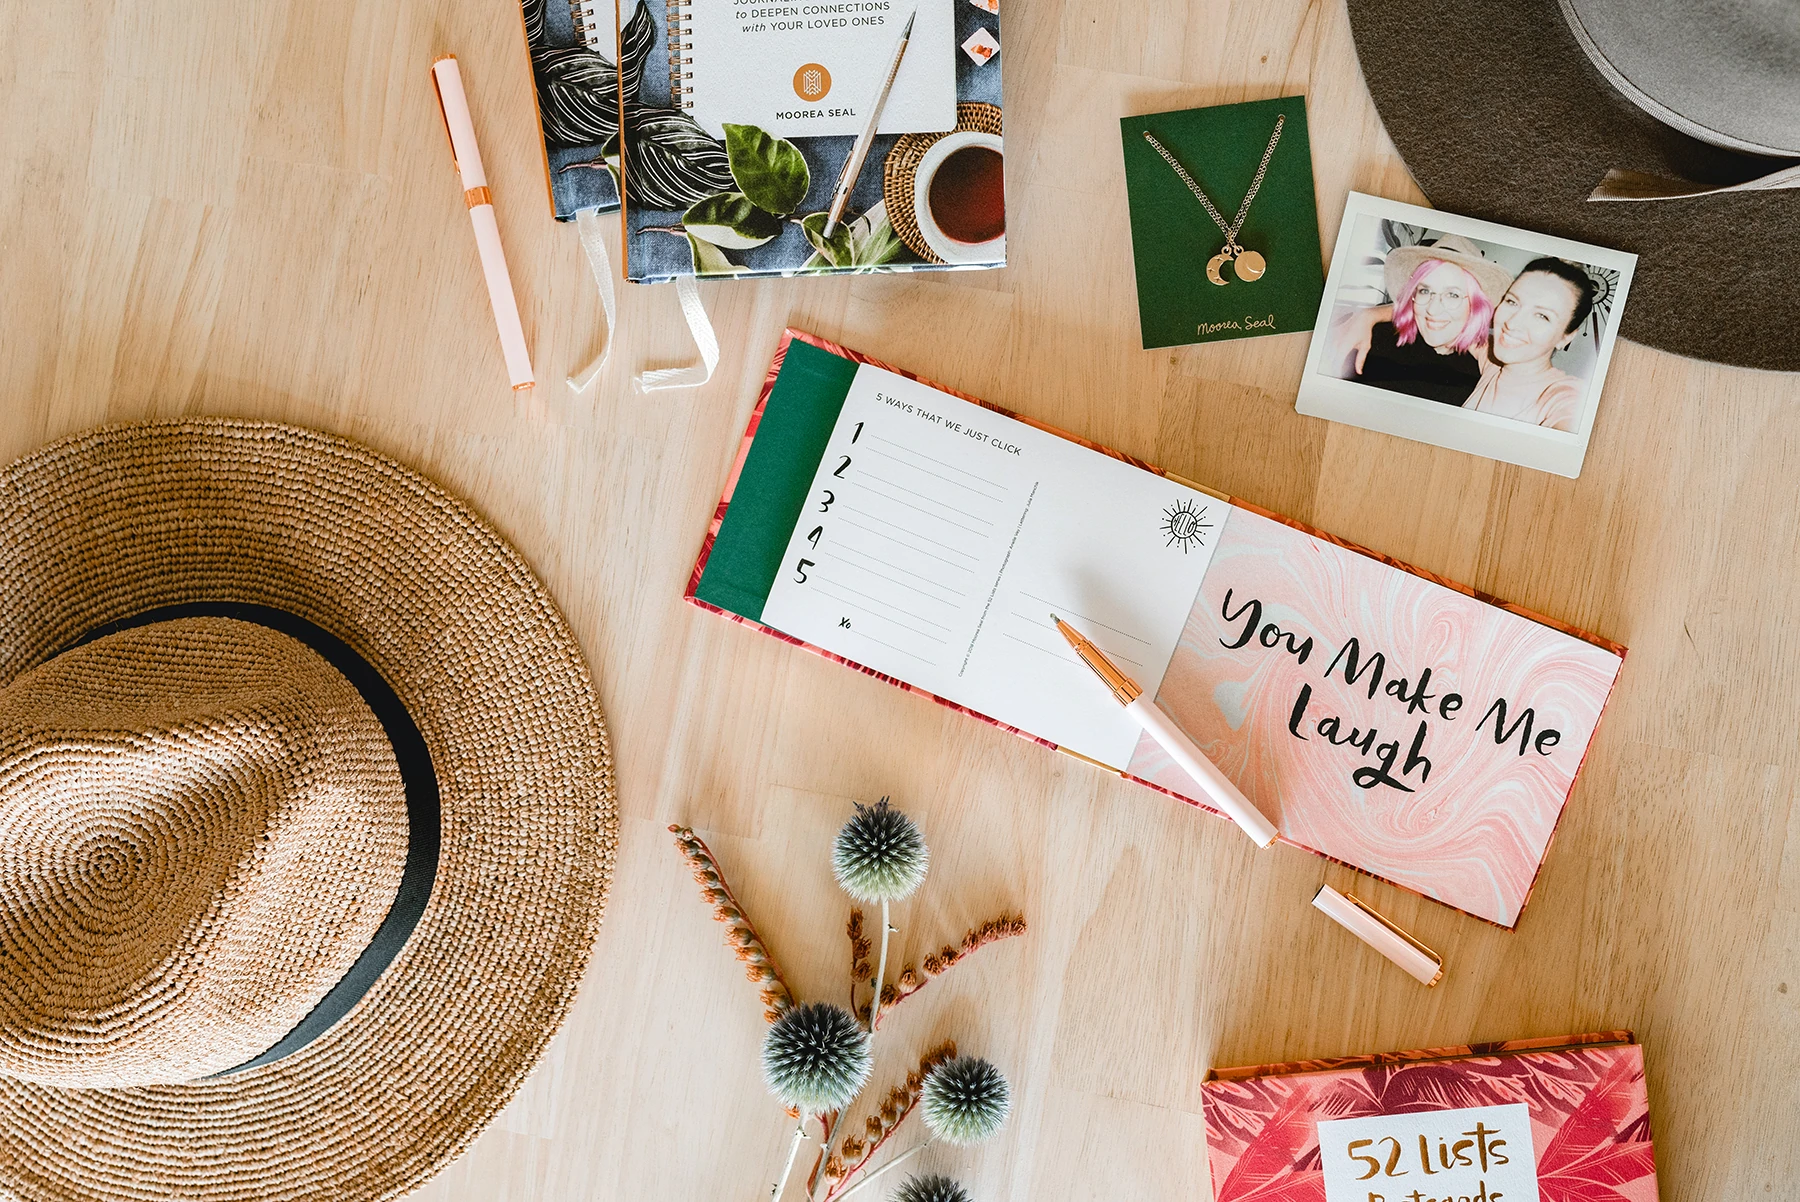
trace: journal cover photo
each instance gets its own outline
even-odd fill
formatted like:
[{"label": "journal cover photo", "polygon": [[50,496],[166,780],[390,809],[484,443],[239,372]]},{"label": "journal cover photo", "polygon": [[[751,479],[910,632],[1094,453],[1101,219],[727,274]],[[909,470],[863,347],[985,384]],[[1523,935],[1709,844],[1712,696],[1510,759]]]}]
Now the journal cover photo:
[{"label": "journal cover photo", "polygon": [[731,277],[1003,266],[1005,262],[1004,146],[1002,130],[999,0],[846,0],[825,4],[726,4],[721,0],[617,0],[620,105],[625,135],[616,163],[624,198],[626,278],[638,283],[688,276]]}]

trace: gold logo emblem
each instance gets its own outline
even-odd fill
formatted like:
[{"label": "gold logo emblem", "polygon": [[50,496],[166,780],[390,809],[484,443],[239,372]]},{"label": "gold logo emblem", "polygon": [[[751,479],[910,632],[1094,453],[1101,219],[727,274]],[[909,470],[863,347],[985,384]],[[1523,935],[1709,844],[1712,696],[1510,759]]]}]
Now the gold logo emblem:
[{"label": "gold logo emblem", "polygon": [[830,90],[832,81],[830,73],[822,64],[808,63],[801,66],[796,72],[793,79],[794,92],[804,101],[815,103],[823,99]]}]

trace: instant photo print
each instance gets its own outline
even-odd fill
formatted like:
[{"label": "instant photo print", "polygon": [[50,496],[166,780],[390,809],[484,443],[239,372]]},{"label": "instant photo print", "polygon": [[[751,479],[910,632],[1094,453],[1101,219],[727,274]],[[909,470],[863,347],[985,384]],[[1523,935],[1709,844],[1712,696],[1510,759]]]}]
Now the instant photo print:
[{"label": "instant photo print", "polygon": [[1297,401],[1298,412],[1570,477],[1580,474],[1636,259],[1634,255],[1353,192],[1347,203]]}]

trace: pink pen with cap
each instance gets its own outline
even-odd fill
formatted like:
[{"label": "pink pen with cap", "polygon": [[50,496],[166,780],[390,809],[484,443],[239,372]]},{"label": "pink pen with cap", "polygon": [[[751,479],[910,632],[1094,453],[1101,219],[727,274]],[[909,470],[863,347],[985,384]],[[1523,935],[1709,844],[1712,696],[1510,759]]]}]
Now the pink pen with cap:
[{"label": "pink pen with cap", "polygon": [[500,239],[499,229],[456,56],[444,54],[432,63],[432,77],[451,146],[454,168],[459,172],[509,377],[514,391],[531,389],[535,381],[517,304]]}]

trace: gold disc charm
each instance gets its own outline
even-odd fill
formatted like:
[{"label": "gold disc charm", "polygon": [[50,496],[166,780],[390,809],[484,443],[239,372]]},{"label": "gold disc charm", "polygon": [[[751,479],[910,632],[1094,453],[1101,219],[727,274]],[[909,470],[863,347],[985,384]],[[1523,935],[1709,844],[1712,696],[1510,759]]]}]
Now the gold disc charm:
[{"label": "gold disc charm", "polygon": [[1239,280],[1246,282],[1253,282],[1261,277],[1266,271],[1266,261],[1260,253],[1245,249],[1233,261],[1233,269]]},{"label": "gold disc charm", "polygon": [[1210,282],[1219,286],[1225,286],[1228,282],[1220,273],[1221,266],[1232,257],[1226,252],[1221,252],[1210,259],[1206,266],[1206,275]]}]

